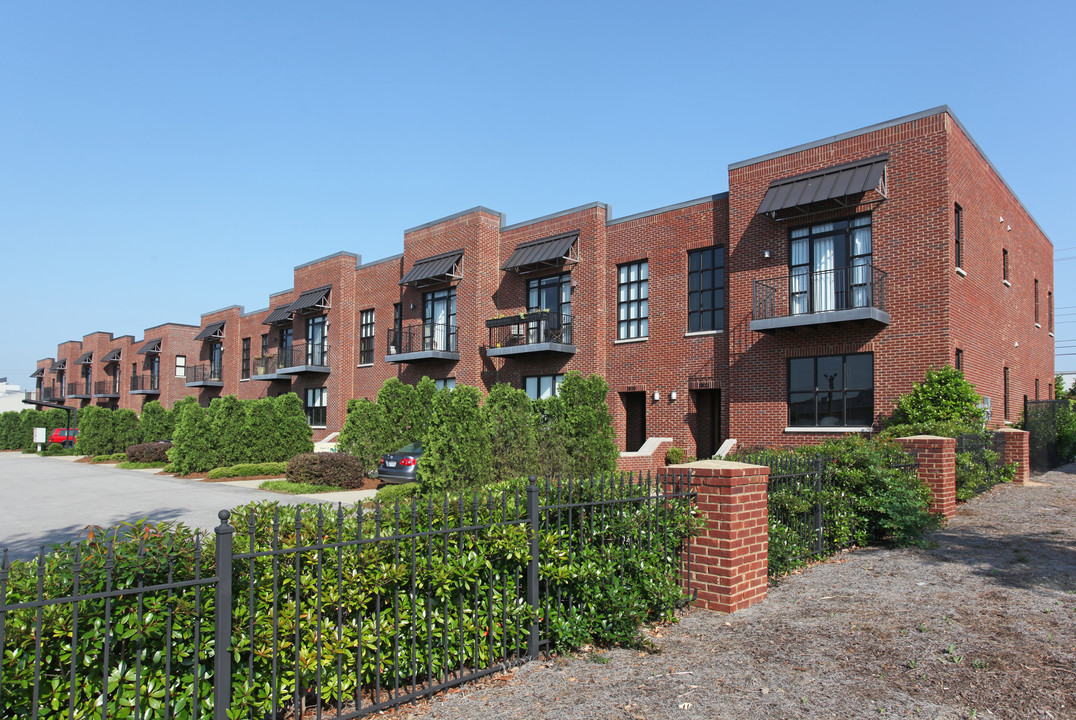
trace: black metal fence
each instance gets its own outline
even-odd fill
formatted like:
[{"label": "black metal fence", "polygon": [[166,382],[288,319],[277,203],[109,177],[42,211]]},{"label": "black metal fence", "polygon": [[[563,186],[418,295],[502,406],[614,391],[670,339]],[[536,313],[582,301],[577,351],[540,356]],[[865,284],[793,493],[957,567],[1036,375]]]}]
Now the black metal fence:
[{"label": "black metal fence", "polygon": [[839,310],[872,307],[885,310],[887,273],[872,265],[858,265],[850,267],[811,271],[805,269],[786,276],[753,281],[753,319],[757,320]]},{"label": "black metal fence", "polygon": [[574,318],[570,315],[546,311],[534,311],[508,317],[491,319],[486,322],[489,333],[488,347],[493,348],[503,348],[540,344],[573,344]]},{"label": "black metal fence", "polygon": [[1030,400],[1024,399],[1024,427],[1029,433],[1029,460],[1031,470],[1045,472],[1061,464],[1057,443],[1057,414],[1069,405],[1070,400]]},{"label": "black metal fence", "polygon": [[[501,492],[350,510],[292,509],[269,504],[249,506],[233,517],[222,510],[213,542],[136,526],[135,538],[91,538],[66,554],[41,554],[36,563],[0,563],[0,717],[258,718],[359,717],[528,660],[551,644],[571,645],[580,614],[594,611],[587,590],[606,581],[615,586],[656,563],[682,595],[681,576],[690,595],[689,507],[694,501],[686,476],[531,484]],[[619,568],[620,578],[591,577],[597,556]],[[595,620],[614,623],[617,607]]]}]

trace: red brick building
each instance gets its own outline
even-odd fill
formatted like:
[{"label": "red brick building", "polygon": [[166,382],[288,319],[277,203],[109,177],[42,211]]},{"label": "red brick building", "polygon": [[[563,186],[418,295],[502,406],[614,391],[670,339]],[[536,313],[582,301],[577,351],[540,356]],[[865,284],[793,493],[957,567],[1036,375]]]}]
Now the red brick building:
[{"label": "red brick building", "polygon": [[[140,340],[97,333],[59,345],[56,356],[37,363],[38,400],[62,394],[63,402],[138,408],[152,397],[169,406],[185,394],[206,402],[224,393],[252,399],[294,390],[305,403],[318,440],[341,429],[348,398],[373,397],[388,376],[414,384],[425,374],[442,385],[511,383],[537,397],[550,394],[567,370],[606,376],[619,445],[634,452],[648,439],[665,438],[701,457],[711,455],[726,437],[748,444],[793,445],[847,432],[869,432],[930,366],[958,365],[990,403],[992,424],[1018,419],[1023,397],[1048,397],[1053,385],[1053,249],[1049,240],[949,109],[941,107],[734,164],[728,170],[728,192],[622,218],[611,218],[609,206],[597,202],[508,226],[502,214],[479,206],[405,231],[403,254],[370,263],[347,251],[295,267],[293,288],[269,295],[268,307],[248,313],[236,306],[203,314],[198,326],[167,324],[147,329]],[[88,358],[93,392],[83,388]]]}]

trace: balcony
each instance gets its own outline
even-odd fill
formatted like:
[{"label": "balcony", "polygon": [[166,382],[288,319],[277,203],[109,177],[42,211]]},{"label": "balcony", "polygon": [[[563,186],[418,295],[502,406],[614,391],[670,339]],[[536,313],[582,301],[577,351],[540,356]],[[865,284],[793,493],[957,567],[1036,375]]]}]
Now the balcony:
[{"label": "balcony", "polygon": [[42,389],[42,399],[46,402],[56,402],[61,403],[65,400],[64,393],[64,388],[62,384],[58,385],[52,385]]},{"label": "balcony", "polygon": [[35,389],[36,390],[25,390],[23,403],[34,404],[44,401],[44,391]]},{"label": "balcony", "polygon": [[309,373],[317,373],[326,374],[330,372],[329,361],[329,347],[324,343],[308,343],[304,341],[297,341],[292,346],[278,349],[276,376]]},{"label": "balcony", "polygon": [[885,311],[886,273],[870,264],[829,270],[799,272],[783,277],[755,281],[753,291],[753,318],[750,324],[750,330],[768,333],[784,328],[789,329],[818,325],[860,321],[873,322],[888,326],[891,316]]},{"label": "balcony", "polygon": [[69,382],[67,388],[67,397],[74,399],[90,399],[92,396],[89,382]]},{"label": "balcony", "polygon": [[292,380],[292,375],[281,373],[277,365],[277,358],[273,356],[254,357],[253,367],[254,373],[251,378],[255,380],[269,381],[276,380]]},{"label": "balcony", "polygon": [[190,387],[223,387],[222,370],[220,365],[210,364],[203,364],[205,365],[193,366],[186,368],[186,377],[185,386]]},{"label": "balcony", "polygon": [[457,350],[457,326],[440,323],[423,323],[402,328],[397,332],[390,328],[387,333],[387,343],[388,353],[385,357],[385,361],[394,363],[415,362],[434,360],[459,360],[459,354]]},{"label": "balcony", "polygon": [[487,347],[487,355],[491,357],[520,355],[534,353],[553,352],[569,354],[577,353],[573,342],[574,316],[545,311],[535,311],[485,321],[489,332],[489,343]]},{"label": "balcony", "polygon": [[159,383],[159,375],[155,374],[144,374],[140,375],[132,375],[130,379],[130,393],[133,395],[155,395],[160,394]]},{"label": "balcony", "polygon": [[95,381],[93,396],[95,398],[120,398],[120,377],[117,375],[108,379]]}]

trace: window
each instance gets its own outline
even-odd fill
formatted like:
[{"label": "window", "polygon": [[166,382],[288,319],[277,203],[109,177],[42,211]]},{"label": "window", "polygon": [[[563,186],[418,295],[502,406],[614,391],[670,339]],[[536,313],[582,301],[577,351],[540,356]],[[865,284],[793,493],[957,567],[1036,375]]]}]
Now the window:
[{"label": "window", "polygon": [[359,364],[372,364],[374,361],[374,338],[375,328],[374,321],[375,313],[374,309],[361,311],[360,320]]},{"label": "window", "polygon": [[1054,315],[1053,296],[1052,291],[1048,291],[1048,325],[1047,327],[1048,331],[1052,333],[1054,328]]},{"label": "window", "polygon": [[425,293],[423,297],[423,350],[438,350],[454,352],[456,348],[456,288],[451,288]]},{"label": "window", "polygon": [[211,342],[209,348],[210,371],[212,379],[217,380],[220,378],[222,363],[222,343],[218,342]]},{"label": "window", "polygon": [[955,352],[955,362],[954,366],[956,370],[963,370],[963,349],[957,348]]},{"label": "window", "polygon": [[724,329],[724,248],[716,246],[688,252],[688,332],[720,331]]},{"label": "window", "polygon": [[326,388],[308,388],[305,392],[305,410],[308,424],[312,427],[326,427]]},{"label": "window", "polygon": [[570,274],[566,273],[547,277],[528,280],[527,312],[546,311],[550,313],[548,320],[532,321],[527,324],[528,342],[556,342],[572,344],[571,289]]},{"label": "window", "polygon": [[648,336],[648,260],[618,266],[618,339],[644,338]]},{"label": "window", "polygon": [[242,338],[242,354],[241,375],[241,379],[249,379],[250,375],[250,338]]},{"label": "window", "polygon": [[393,308],[393,337],[389,344],[398,348],[400,345],[400,338],[402,334],[402,311],[400,303],[394,303]]},{"label": "window", "polygon": [[560,383],[563,379],[563,374],[556,375],[532,376],[524,378],[524,388],[528,396],[533,400],[550,398],[558,393]]},{"label": "window", "polygon": [[1036,277],[1034,280],[1034,321],[1038,327],[1040,320],[1039,285],[1039,281]]},{"label": "window", "polygon": [[789,290],[790,314],[814,313],[872,306],[873,288],[872,267],[872,218],[867,215],[790,229],[790,267]]},{"label": "window", "polygon": [[328,365],[327,356],[326,329],[326,319],[324,315],[307,318],[306,327],[306,365],[323,366]]},{"label": "window", "polygon": [[453,390],[456,386],[456,380],[454,377],[434,379],[436,389],[440,390],[443,389]]},{"label": "window", "polygon": [[1010,416],[1009,413],[1009,398],[1010,394],[1009,375],[1009,367],[1003,367],[1003,403],[1004,419],[1008,420]]},{"label": "window", "polygon": [[1036,401],[1040,400],[1039,396],[1040,390],[1040,379],[1035,377],[1035,394],[1034,396]]},{"label": "window", "polygon": [[186,377],[186,357],[182,355],[177,355],[175,362],[175,377]]},{"label": "window", "polygon": [[873,353],[853,354],[789,359],[788,364],[788,391],[789,425],[793,427],[870,427],[873,422]]},{"label": "window", "polygon": [[261,355],[263,358],[269,355],[269,334],[261,334]]},{"label": "window", "polygon": [[962,266],[962,207],[958,204],[954,204],[954,220],[955,240],[954,244],[955,264],[958,268]]},{"label": "window", "polygon": [[1008,249],[1003,249],[1002,261],[1003,281],[1010,281],[1009,275]]}]

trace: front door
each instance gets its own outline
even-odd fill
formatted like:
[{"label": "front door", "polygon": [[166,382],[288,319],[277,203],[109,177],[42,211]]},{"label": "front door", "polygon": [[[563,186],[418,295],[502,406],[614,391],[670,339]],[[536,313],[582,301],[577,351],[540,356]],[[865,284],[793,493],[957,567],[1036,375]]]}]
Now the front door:
[{"label": "front door", "polygon": [[716,453],[720,445],[720,390],[716,389],[691,390],[692,399],[695,409],[695,422],[692,429],[696,444],[696,458],[701,459],[709,459]]},{"label": "front door", "polygon": [[631,452],[638,451],[646,441],[646,392],[620,392],[625,412],[625,452]]},{"label": "front door", "polygon": [[425,293],[424,297],[423,350],[437,350],[454,352],[456,348],[456,291],[454,287],[448,289]]},{"label": "front door", "polygon": [[555,342],[571,343],[571,296],[570,275],[565,273],[549,277],[536,279],[528,281],[528,312],[547,311],[551,314],[547,320],[528,323],[528,343]]},{"label": "front door", "polygon": [[323,366],[327,364],[325,358],[326,352],[325,315],[308,318],[306,329],[306,365]]}]

